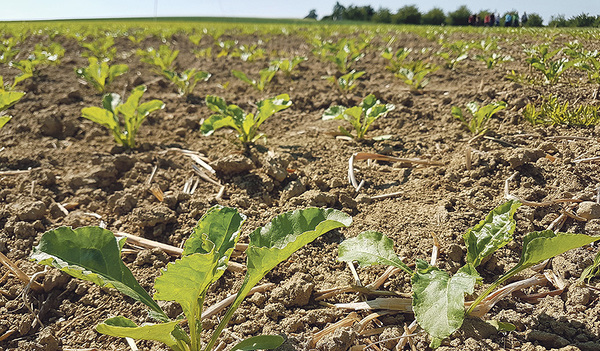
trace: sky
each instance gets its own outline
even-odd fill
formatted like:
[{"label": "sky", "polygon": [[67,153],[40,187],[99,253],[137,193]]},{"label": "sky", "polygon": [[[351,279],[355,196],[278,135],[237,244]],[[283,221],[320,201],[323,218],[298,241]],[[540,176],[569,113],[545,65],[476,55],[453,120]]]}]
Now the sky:
[{"label": "sky", "polygon": [[[14,1],[0,0],[0,21],[15,20],[62,19],[83,18],[146,17],[153,17],[155,13],[159,16],[242,17],[293,18],[301,18],[307,15],[311,9],[315,9],[319,17],[331,14],[335,1],[327,0],[216,0],[53,0],[20,0]],[[440,7],[447,13],[455,10],[462,5],[466,5],[471,11],[488,10],[501,13],[512,10],[530,13],[539,13],[547,23],[552,15],[564,15],[568,18],[583,13],[600,16],[600,0],[532,0],[528,1],[518,0],[492,0],[486,1],[446,0],[394,1],[393,0],[347,1],[340,1],[343,6],[353,5],[358,6],[370,5],[376,9],[383,7],[395,12],[402,6],[415,4],[423,14],[434,7]]]}]

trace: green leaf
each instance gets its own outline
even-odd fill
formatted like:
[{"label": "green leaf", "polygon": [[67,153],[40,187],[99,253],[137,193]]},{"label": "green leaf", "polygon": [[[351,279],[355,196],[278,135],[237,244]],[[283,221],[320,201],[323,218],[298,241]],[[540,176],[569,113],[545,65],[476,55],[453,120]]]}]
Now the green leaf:
[{"label": "green leaf", "polygon": [[189,319],[196,314],[197,308],[201,308],[198,304],[198,300],[206,291],[213,280],[213,275],[217,262],[214,252],[204,254],[197,253],[185,256],[167,265],[166,271],[155,280],[155,291],[154,298],[158,300],[171,301],[175,301],[180,304],[184,312]]},{"label": "green leaf", "polygon": [[138,340],[152,340],[161,342],[173,349],[177,349],[178,341],[171,333],[176,329],[179,322],[177,320],[159,324],[149,324],[138,326],[132,321],[122,316],[110,318],[95,327],[99,333],[116,337],[129,337]]},{"label": "green leaf", "polygon": [[280,94],[278,96],[260,101],[257,104],[258,111],[256,117],[256,128],[262,124],[267,118],[271,116],[275,113],[288,108],[292,105],[288,94]]},{"label": "green leaf", "polygon": [[561,254],[572,249],[580,247],[591,243],[595,241],[600,240],[600,236],[591,236],[583,234],[561,233],[555,233],[549,230],[538,232],[533,232],[526,235],[523,240],[523,249],[520,260],[517,264],[517,267],[524,267],[522,269],[532,266],[545,260]]},{"label": "green leaf", "polygon": [[464,304],[464,293],[473,293],[475,283],[478,276],[476,270],[468,265],[463,267],[451,278],[446,272],[432,266],[422,260],[417,260],[416,264],[417,268],[412,278],[413,298],[413,308],[416,319],[421,327],[432,336],[431,347],[434,348],[440,346],[442,340],[449,336],[461,326],[465,317]]},{"label": "green leaf", "polygon": [[201,133],[206,136],[213,134],[217,130],[221,128],[228,127],[235,129],[238,133],[242,133],[241,129],[232,117],[223,115],[215,114],[206,119],[200,128]]},{"label": "green leaf", "polygon": [[92,282],[102,287],[112,287],[124,294],[149,306],[161,320],[168,320],[168,318],[157,304],[150,296],[138,283],[129,269],[125,266],[120,257],[121,252],[117,241],[111,231],[98,227],[81,227],[74,230],[68,227],[60,227],[43,234],[39,244],[34,248],[30,258],[40,264],[56,267],[62,271],[76,278]]},{"label": "green leaf", "polygon": [[0,116],[0,128],[2,128],[12,117],[10,116]]},{"label": "green leaf", "polygon": [[3,91],[4,87],[0,85],[0,111],[3,111],[11,107],[22,98],[25,94],[24,92],[8,91]]},{"label": "green leaf", "polygon": [[241,351],[263,350],[267,350],[274,349],[280,346],[285,340],[284,338],[278,335],[259,335],[244,340],[234,346],[230,351],[243,350]]},{"label": "green leaf", "polygon": [[213,249],[217,256],[218,264],[213,278],[213,282],[219,278],[227,268],[227,264],[239,238],[241,226],[247,218],[235,209],[216,205],[211,208],[198,222],[191,236],[186,240],[182,256],[186,256],[195,253],[210,253]]},{"label": "green leaf", "polygon": [[487,323],[495,327],[498,331],[505,332],[510,332],[516,330],[516,326],[513,324],[507,322],[503,322],[496,320],[491,320]]},{"label": "green leaf", "polygon": [[499,278],[483,293],[471,304],[468,313],[472,312],[478,304],[494,290],[498,286],[513,276],[526,269],[547,259],[554,257],[572,249],[580,247],[591,243],[600,240],[600,236],[591,236],[583,234],[561,233],[555,233],[551,230],[537,232],[532,232],[526,235],[523,240],[523,247],[520,260],[515,266]]},{"label": "green leaf", "polygon": [[103,98],[102,103],[102,107],[112,113],[115,113],[116,108],[121,102],[122,101],[120,95],[113,93],[109,94],[106,94]]},{"label": "green leaf", "polygon": [[516,223],[513,217],[516,211],[521,205],[519,201],[511,200],[501,205],[493,210],[478,224],[474,227],[468,230],[463,237],[467,248],[466,262],[472,264],[475,268],[481,263],[483,259],[512,240],[512,235],[515,229]]},{"label": "green leaf", "polygon": [[288,258],[296,251],[325,233],[336,228],[349,226],[353,220],[350,216],[340,211],[332,209],[309,208],[285,213],[276,217],[264,227],[258,228],[250,234],[249,246],[247,250],[247,272],[242,286],[238,292],[236,298],[215,330],[205,350],[210,350],[214,345],[218,336],[228,323],[233,313],[239,306],[250,290],[272,269],[278,264]]},{"label": "green leaf", "polygon": [[256,81],[254,80],[249,79],[245,73],[237,70],[231,70],[232,75],[237,78],[243,81],[244,82],[254,86],[256,85]]},{"label": "green leaf", "polygon": [[356,237],[345,240],[339,245],[338,252],[338,258],[340,261],[347,262],[357,261],[362,267],[378,264],[397,267],[412,275],[413,272],[396,254],[393,247],[393,241],[383,234],[375,231],[366,231],[361,233]]},{"label": "green leaf", "polygon": [[329,108],[323,113],[322,120],[327,120],[342,119],[344,113],[346,109],[346,107],[342,106],[332,106]]}]

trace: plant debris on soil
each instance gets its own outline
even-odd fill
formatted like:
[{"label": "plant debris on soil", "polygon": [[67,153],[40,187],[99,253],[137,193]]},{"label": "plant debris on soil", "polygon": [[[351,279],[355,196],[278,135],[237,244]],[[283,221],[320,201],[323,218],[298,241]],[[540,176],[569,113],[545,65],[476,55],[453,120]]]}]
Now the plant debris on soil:
[{"label": "plant debris on soil", "polygon": [[[0,252],[42,286],[39,292],[0,265],[0,350],[130,350],[128,341],[96,333],[95,324],[120,314],[140,324],[148,320],[145,307],[112,289],[97,286],[30,262],[27,258],[45,231],[61,226],[100,226],[180,248],[200,217],[214,204],[234,207],[248,217],[239,242],[247,242],[249,231],[270,221],[276,214],[311,206],[336,208],[354,216],[352,226],[325,234],[268,273],[262,283],[274,283],[273,288],[250,295],[236,312],[220,341],[227,344],[258,334],[282,334],[287,340],[278,350],[357,350],[376,342],[369,350],[392,350],[415,317],[410,313],[381,313],[360,329],[356,324],[372,312],[333,308],[330,304],[355,302],[366,296],[355,292],[336,294],[323,300],[315,298],[329,289],[357,286],[349,265],[337,260],[337,244],[366,230],[378,230],[391,238],[404,262],[430,258],[435,239],[439,241],[438,267],[453,273],[464,264],[466,249],[461,236],[509,195],[525,203],[516,214],[515,239],[480,266],[484,287],[518,262],[522,235],[549,227],[570,233],[600,234],[599,185],[600,127],[533,126],[522,119],[523,107],[551,93],[573,104],[597,105],[595,84],[583,83],[585,73],[569,70],[556,85],[516,83],[505,78],[510,71],[529,72],[523,47],[550,41],[557,49],[574,39],[571,31],[448,31],[445,40],[479,40],[498,37],[502,52],[516,59],[488,70],[482,61],[467,58],[451,70],[444,67],[430,74],[428,86],[420,93],[413,92],[388,70],[380,52],[387,46],[413,48],[412,58],[437,60],[432,53],[442,48],[438,42],[403,27],[289,27],[282,25],[247,31],[233,27],[220,37],[248,45],[259,43],[267,55],[250,63],[230,56],[195,57],[193,50],[217,46],[212,36],[205,34],[197,47],[188,38],[190,29],[150,35],[137,44],[122,35],[115,36],[116,63],[129,65],[129,72],[113,81],[110,90],[126,96],[136,85],[147,85],[144,101],[160,98],[167,107],[149,115],[137,134],[137,148],[129,151],[117,145],[106,129],[81,117],[81,108],[100,105],[101,95],[77,79],[74,69],[88,65],[83,49],[72,36],[44,32],[29,34],[19,47],[23,58],[39,43],[57,42],[67,50],[59,65],[45,67],[17,88],[27,93],[9,112],[14,118],[0,130]],[[566,283],[564,292],[531,301],[514,294],[503,299],[482,319],[514,324],[515,331],[500,331],[480,319],[471,317],[438,350],[600,350],[600,284],[594,279],[588,285],[576,283],[583,270],[592,263],[598,247],[591,245],[555,257],[546,268]],[[207,137],[200,133],[200,124],[212,114],[204,102],[205,95],[217,95],[247,111],[255,111],[255,102],[284,93],[289,95],[293,106],[272,116],[260,127],[266,137],[245,148],[231,130],[222,129]],[[336,67],[312,54],[309,38],[318,34],[335,39],[366,33],[374,35],[364,57],[353,64],[355,71],[366,71],[353,91],[344,94],[322,77],[336,75]],[[346,122],[322,121],[323,112],[332,105],[356,106],[368,93],[397,107],[371,125],[365,140],[336,139],[337,127]],[[135,50],[166,44],[180,51],[175,63],[179,71],[193,67],[213,74],[207,82],[200,82],[186,100],[173,85],[139,60]],[[122,257],[142,286],[149,291],[161,269],[176,258],[162,249],[126,245]],[[453,106],[463,107],[473,100],[482,105],[504,100],[508,106],[489,120],[485,136],[476,138],[450,113]],[[271,59],[307,56],[290,78],[279,73],[263,92],[231,76],[232,68],[256,75]],[[244,272],[230,270],[210,288],[205,309],[238,291]],[[405,297],[411,296],[410,276],[397,271],[378,288]],[[355,268],[361,284],[369,285],[384,273],[386,267]],[[353,174],[361,185],[358,190],[347,178],[349,159],[358,152],[389,156],[353,158]],[[428,349],[429,336],[417,331],[410,341],[417,350]],[[10,83],[19,71],[1,63],[0,75]],[[139,350],[166,350],[163,344],[138,340]],[[182,312],[178,305],[169,301],[161,305],[172,319]],[[599,50],[597,39],[583,36],[577,39],[589,50]],[[216,314],[203,322],[207,335],[220,319]],[[215,175],[200,167],[191,155],[199,157],[215,169]],[[527,288],[527,295],[555,289],[550,285]],[[321,331],[344,320],[329,333],[321,335]],[[575,199],[581,202],[560,202],[556,199]],[[382,140],[368,139],[380,135],[390,135]],[[244,263],[243,254],[232,261]],[[415,158],[428,164],[410,163]]]}]

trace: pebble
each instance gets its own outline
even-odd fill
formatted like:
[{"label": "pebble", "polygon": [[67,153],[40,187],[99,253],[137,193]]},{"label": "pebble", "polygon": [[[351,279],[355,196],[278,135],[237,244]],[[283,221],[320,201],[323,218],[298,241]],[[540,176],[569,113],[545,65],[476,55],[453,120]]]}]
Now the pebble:
[{"label": "pebble", "polygon": [[600,219],[600,204],[599,204],[595,202],[588,201],[584,201],[579,204],[577,211],[577,215],[584,218],[588,220],[596,219]]}]

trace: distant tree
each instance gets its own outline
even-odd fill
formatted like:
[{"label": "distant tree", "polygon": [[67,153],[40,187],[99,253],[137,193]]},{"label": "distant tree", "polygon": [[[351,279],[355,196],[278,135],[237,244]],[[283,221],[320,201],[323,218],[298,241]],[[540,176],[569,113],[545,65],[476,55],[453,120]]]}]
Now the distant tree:
[{"label": "distant tree", "polygon": [[311,9],[309,13],[305,18],[306,19],[312,19],[316,20],[318,17],[316,11],[316,9]]},{"label": "distant tree", "polygon": [[421,18],[421,23],[427,25],[439,25],[443,24],[446,20],[446,16],[443,10],[439,8],[433,8],[428,12],[424,14]]},{"label": "distant tree", "polygon": [[346,10],[346,8],[338,2],[337,1],[333,8],[333,12],[331,16],[334,21],[335,19],[335,21],[344,19],[344,13]]},{"label": "distant tree", "polygon": [[565,17],[565,16],[561,14],[562,15],[553,16],[552,15],[548,25],[550,27],[566,27],[568,26],[568,22]]},{"label": "distant tree", "polygon": [[468,25],[468,19],[471,14],[471,12],[468,8],[467,6],[463,5],[453,12],[448,13],[448,15],[446,19],[447,24],[457,26],[461,26]]},{"label": "distant tree", "polygon": [[569,19],[569,25],[573,27],[593,27],[597,26],[597,17],[582,13],[582,14],[576,16]]},{"label": "distant tree", "polygon": [[350,5],[343,13],[343,20],[364,21],[370,21],[372,17],[375,12],[371,6],[358,6]]},{"label": "distant tree", "polygon": [[541,16],[539,14],[535,13],[530,13],[532,14],[528,14],[528,20],[525,25],[527,27],[543,27],[543,20]]},{"label": "distant tree", "polygon": [[391,23],[392,21],[392,14],[390,10],[389,9],[380,7],[374,14],[371,19],[372,22],[381,23]]},{"label": "distant tree", "polygon": [[398,10],[398,11],[392,18],[392,22],[396,24],[420,24],[421,20],[421,14],[418,9],[416,5],[406,5]]}]

